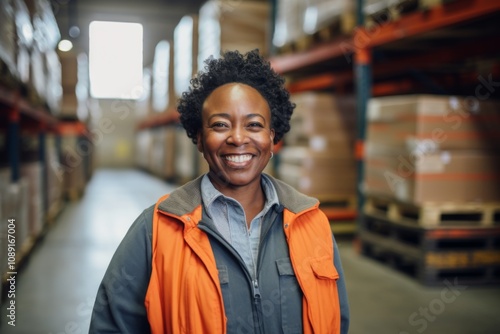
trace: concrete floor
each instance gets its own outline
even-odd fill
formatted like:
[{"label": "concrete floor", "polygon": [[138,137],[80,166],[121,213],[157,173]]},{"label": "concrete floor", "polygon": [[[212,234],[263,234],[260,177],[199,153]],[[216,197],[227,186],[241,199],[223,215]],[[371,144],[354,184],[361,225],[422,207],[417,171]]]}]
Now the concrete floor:
[{"label": "concrete floor", "polygon": [[[171,191],[173,187],[139,171],[127,170],[98,170],[94,175],[82,199],[67,205],[57,221],[37,246],[17,278],[16,295],[16,327],[9,326],[6,321],[7,305],[3,304],[0,310],[1,320],[0,333],[37,334],[68,334],[87,333],[93,301],[102,276],[114,251],[135,217],[161,195]],[[491,334],[500,333],[500,287],[467,287],[451,282],[446,286],[431,288],[423,287],[411,278],[357,254],[354,250],[351,238],[338,238],[346,278],[351,308],[351,334],[411,334],[415,333],[442,334],[478,333]]]}]

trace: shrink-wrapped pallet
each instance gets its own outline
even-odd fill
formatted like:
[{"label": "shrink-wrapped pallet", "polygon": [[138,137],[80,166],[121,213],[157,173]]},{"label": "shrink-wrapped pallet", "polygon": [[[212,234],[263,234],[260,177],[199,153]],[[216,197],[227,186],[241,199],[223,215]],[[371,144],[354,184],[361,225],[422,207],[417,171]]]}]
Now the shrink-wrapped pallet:
[{"label": "shrink-wrapped pallet", "polygon": [[63,93],[61,81],[62,77],[62,73],[61,64],[58,56],[56,50],[48,50],[44,55],[45,59],[46,75],[46,86],[45,97],[47,105],[49,109],[52,114],[57,115],[60,113],[62,100],[62,93]]},{"label": "shrink-wrapped pallet", "polygon": [[285,45],[297,40],[301,37],[305,35],[303,28],[304,20],[305,4],[303,0],[278,0],[276,3],[277,11],[272,41],[274,46],[279,47],[285,46]]},{"label": "shrink-wrapped pallet", "polygon": [[33,44],[33,40],[34,36],[33,27],[29,11],[24,1],[22,0],[14,0],[15,12],[15,17],[17,36],[16,66],[19,79],[24,83],[28,83],[30,76],[29,72],[30,70],[30,55],[29,51]]},{"label": "shrink-wrapped pallet", "polygon": [[16,60],[16,36],[15,11],[13,1],[3,0],[0,10],[0,82],[4,85],[13,85],[17,77]]},{"label": "shrink-wrapped pallet", "polygon": [[187,91],[190,85],[190,80],[196,75],[198,67],[197,65],[198,49],[198,15],[186,15],[179,22],[174,31],[174,86],[175,94],[177,98],[181,96],[183,92]]},{"label": "shrink-wrapped pallet", "polygon": [[355,2],[351,0],[307,0],[305,3],[305,8],[303,22],[303,31],[307,34],[312,34],[317,32],[322,29],[335,26],[337,31],[342,34],[346,34],[352,32],[356,24]]},{"label": "shrink-wrapped pallet", "polygon": [[278,166],[278,176],[306,194],[323,198],[353,198],[356,194],[356,163],[354,155],[355,127],[355,99],[351,96],[340,97],[327,93],[315,93],[309,92],[292,95],[291,100],[297,105],[291,120],[291,131],[284,136],[285,146],[280,152],[280,162]]},{"label": "shrink-wrapped pallet", "polygon": [[32,162],[30,163],[22,164],[20,170],[21,177],[26,179],[28,186],[28,235],[35,238],[38,237],[42,230],[45,216],[44,201],[46,197],[42,190],[42,180],[44,169],[43,165],[39,162]]},{"label": "shrink-wrapped pallet", "polygon": [[201,8],[199,12],[199,34],[198,69],[203,70],[205,60],[212,56],[217,59],[221,53],[228,50],[237,50],[244,53],[254,49],[259,49],[261,54],[268,55],[268,39],[270,16],[270,6],[267,2],[253,1],[209,0]]},{"label": "shrink-wrapped pallet", "polygon": [[64,176],[62,170],[59,154],[56,145],[56,139],[55,135],[47,135],[46,139],[45,158],[46,163],[45,166],[45,172],[47,183],[46,189],[44,189],[45,194],[47,197],[47,218],[52,221],[60,211],[62,209]]},{"label": "shrink-wrapped pallet", "polygon": [[175,99],[173,83],[173,46],[170,41],[162,40],[156,45],[155,50],[154,59],[152,67],[152,105],[153,111],[157,113],[166,112],[170,106],[175,105]]},{"label": "shrink-wrapped pallet", "polygon": [[47,0],[24,0],[31,15],[31,19],[33,26],[34,45],[42,52],[52,49],[55,49],[61,37],[58,25],[52,9],[51,2]]},{"label": "shrink-wrapped pallet", "polygon": [[59,117],[77,119],[84,121],[88,119],[90,113],[89,108],[89,75],[88,73],[89,67],[87,54],[83,53],[66,52],[66,53],[60,55],[61,71],[61,85],[62,89],[61,106]]}]

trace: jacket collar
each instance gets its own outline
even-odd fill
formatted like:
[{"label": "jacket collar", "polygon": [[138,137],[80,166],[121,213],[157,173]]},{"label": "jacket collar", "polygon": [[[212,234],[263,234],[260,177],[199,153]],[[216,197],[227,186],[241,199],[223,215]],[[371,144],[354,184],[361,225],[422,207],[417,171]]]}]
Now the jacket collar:
[{"label": "jacket collar", "polygon": [[[193,212],[202,203],[201,186],[202,175],[178,188],[170,194],[170,196],[161,202],[158,207],[159,210],[175,215],[180,216]],[[297,214],[319,204],[318,200],[312,197],[306,196],[287,184],[268,175],[267,175],[275,187],[278,197],[279,202],[287,209],[293,213]]]}]

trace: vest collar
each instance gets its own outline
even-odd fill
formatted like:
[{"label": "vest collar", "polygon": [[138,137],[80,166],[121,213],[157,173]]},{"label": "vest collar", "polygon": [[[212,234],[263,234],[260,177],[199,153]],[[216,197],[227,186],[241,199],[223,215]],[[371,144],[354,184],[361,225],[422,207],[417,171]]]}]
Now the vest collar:
[{"label": "vest collar", "polygon": [[[170,196],[157,205],[159,210],[178,216],[182,216],[192,212],[202,203],[201,186],[202,175],[178,188],[170,194]],[[268,175],[267,175],[275,187],[279,201],[285,208],[295,214],[297,214],[314,206],[319,205],[319,201],[312,197],[306,196],[287,184]]]}]

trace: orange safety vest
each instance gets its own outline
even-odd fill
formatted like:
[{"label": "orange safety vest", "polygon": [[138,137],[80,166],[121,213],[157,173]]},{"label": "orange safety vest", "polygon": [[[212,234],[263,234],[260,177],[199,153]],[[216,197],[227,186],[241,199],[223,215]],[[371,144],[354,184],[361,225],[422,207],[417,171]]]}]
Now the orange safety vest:
[{"label": "orange safety vest", "polygon": [[[179,333],[226,334],[226,321],[222,294],[215,260],[208,236],[195,225],[201,220],[202,210],[201,204],[192,211],[181,216],[159,210],[158,205],[170,195],[166,195],[157,202],[153,218],[152,243],[152,272],[145,300],[145,304],[152,334]],[[289,246],[291,261],[298,281],[303,293],[303,334],[340,334],[340,307],[336,281],[339,277],[334,265],[333,245],[330,226],[326,217],[318,208],[317,204],[302,212],[294,213],[285,207],[283,219],[283,226]]]}]

